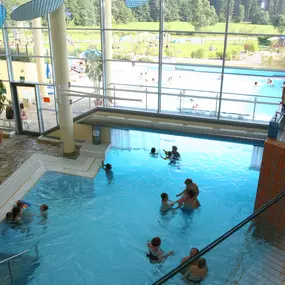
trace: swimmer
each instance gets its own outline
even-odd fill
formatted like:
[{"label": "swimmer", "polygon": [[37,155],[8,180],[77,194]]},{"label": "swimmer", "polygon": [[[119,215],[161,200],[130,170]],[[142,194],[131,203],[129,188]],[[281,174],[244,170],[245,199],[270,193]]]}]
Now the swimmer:
[{"label": "swimmer", "polygon": [[151,241],[147,243],[148,251],[147,256],[152,264],[157,263],[159,263],[166,260],[168,257],[174,254],[174,251],[171,251],[166,254],[163,251],[160,247],[161,243],[161,239],[158,237],[156,237],[151,240]]},{"label": "swimmer", "polygon": [[195,196],[194,192],[192,190],[188,190],[187,196],[188,198],[184,200],[184,205],[183,205],[185,210],[191,211],[198,208],[200,205],[199,201],[198,200]]},{"label": "swimmer", "polygon": [[270,78],[267,80],[267,84],[271,86],[274,86],[273,82]]},{"label": "swimmer", "polygon": [[167,160],[171,158],[171,151],[167,151],[163,150],[165,155],[167,156],[165,157],[163,157],[161,156],[162,159]]},{"label": "swimmer", "polygon": [[197,184],[194,183],[192,179],[188,178],[187,178],[184,183],[186,186],[186,188],[180,193],[175,196],[177,197],[181,196],[187,193],[187,190],[192,190],[194,192],[195,196],[195,198],[197,198],[199,194],[199,189],[197,185]]},{"label": "swimmer", "polygon": [[[191,248],[190,253],[191,254],[185,257],[181,260],[180,264],[182,264],[191,259],[200,253],[200,251],[196,248]],[[198,265],[199,260],[200,259],[196,260],[192,262],[191,262],[189,266],[184,268],[179,272],[184,275],[188,270],[191,265]]]},{"label": "swimmer", "polygon": [[258,86],[258,82],[255,82],[254,85],[254,87]]},{"label": "swimmer", "polygon": [[40,207],[40,210],[42,217],[47,218],[47,212],[49,208],[48,205],[44,204],[43,203]]},{"label": "swimmer", "polygon": [[12,221],[13,219],[13,213],[12,212],[8,212],[6,215],[6,219],[5,217],[6,221]]},{"label": "swimmer", "polygon": [[169,201],[169,197],[167,193],[162,193],[161,196],[161,211],[166,211],[170,209],[172,209],[172,208],[174,204],[174,202],[170,200]]},{"label": "swimmer", "polygon": [[114,177],[114,175],[112,169],[112,165],[108,163],[106,164],[105,165],[103,160],[101,163],[102,163],[102,167],[106,174],[107,180],[108,180],[108,184],[109,184],[113,183]]},{"label": "swimmer", "polygon": [[172,146],[171,158],[178,160],[180,159],[180,155],[178,151],[176,150],[178,150],[177,146]]},{"label": "swimmer", "polygon": [[155,148],[153,147],[150,152],[150,156],[155,157],[157,157],[158,153],[157,153]]},{"label": "swimmer", "polygon": [[208,268],[206,264],[206,260],[204,258],[200,258],[197,265],[190,265],[186,272],[185,271],[184,277],[188,280],[195,283],[200,282],[205,278],[208,273]]},{"label": "swimmer", "polygon": [[21,219],[21,210],[20,208],[16,206],[16,208],[15,206],[12,210],[12,220],[16,222],[20,221]]}]

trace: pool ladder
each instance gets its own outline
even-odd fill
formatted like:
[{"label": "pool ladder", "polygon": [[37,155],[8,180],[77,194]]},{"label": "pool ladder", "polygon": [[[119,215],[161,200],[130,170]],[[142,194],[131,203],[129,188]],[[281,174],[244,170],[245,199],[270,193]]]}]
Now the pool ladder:
[{"label": "pool ladder", "polygon": [[[28,249],[24,251],[14,255],[8,258],[1,261],[0,260],[0,265],[7,263],[9,271],[9,274],[11,282],[12,285],[14,284],[14,280],[11,265],[11,261],[17,258],[26,254],[27,253],[31,252],[32,249]],[[38,244],[39,243],[35,244],[33,248],[35,248],[36,255],[36,259],[39,260],[39,253],[38,248]]]}]

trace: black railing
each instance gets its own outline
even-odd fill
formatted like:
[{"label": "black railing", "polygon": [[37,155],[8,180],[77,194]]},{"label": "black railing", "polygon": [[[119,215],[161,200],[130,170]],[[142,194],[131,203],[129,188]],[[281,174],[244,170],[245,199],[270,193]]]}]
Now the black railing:
[{"label": "black railing", "polygon": [[285,196],[285,191],[284,191],[271,200],[266,203],[251,215],[235,226],[217,239],[211,243],[199,252],[195,257],[191,258],[174,269],[154,283],[152,284],[155,285],[159,285],[164,283],[170,279],[175,275],[179,273],[183,269],[188,266],[193,262],[197,260],[204,255],[213,249],[222,242],[227,239],[240,229],[249,222],[251,221],[262,213],[269,208],[274,204]]}]

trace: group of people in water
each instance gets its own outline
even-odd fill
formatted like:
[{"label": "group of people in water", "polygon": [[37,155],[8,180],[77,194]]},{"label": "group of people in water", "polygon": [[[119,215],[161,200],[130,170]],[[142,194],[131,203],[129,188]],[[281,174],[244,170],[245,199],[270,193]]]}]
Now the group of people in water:
[{"label": "group of people in water", "polygon": [[[268,78],[267,82],[267,86],[268,85],[273,87],[274,85],[273,81],[271,80],[273,79]],[[258,86],[259,84],[257,81],[254,83],[254,87]]]},{"label": "group of people in water", "polygon": [[[177,194],[176,197],[180,198],[175,201],[169,200],[169,195],[165,192],[161,194],[161,211],[164,213],[170,210],[178,209],[182,207],[187,211],[191,211],[198,208],[200,206],[200,202],[197,198],[199,194],[199,190],[198,185],[194,183],[192,179],[187,178],[184,183],[186,187],[182,192]],[[180,272],[187,280],[195,283],[199,283],[208,273],[208,269],[204,258],[200,258],[192,262],[185,268]],[[170,256],[174,254],[174,251],[170,251],[166,254],[161,248],[161,241],[160,237],[155,237],[147,243],[148,251],[147,256],[152,264],[160,263],[166,260]],[[176,164],[181,158],[181,157],[176,146],[172,146],[172,151],[164,151],[166,157],[162,157],[162,158],[170,161],[169,164]],[[185,257],[181,260],[181,264],[187,261],[196,256],[200,251],[196,248],[192,248],[189,255]],[[150,154],[153,157],[159,156],[155,148],[152,148]]]},{"label": "group of people in water", "polygon": [[[187,178],[184,183],[186,187],[182,192],[177,194],[176,197],[179,198],[175,201],[170,200],[168,193],[161,193],[161,212],[166,213],[167,211],[179,209],[179,208],[183,207],[185,210],[190,211],[197,209],[200,205],[198,198],[199,193],[199,189],[196,183],[195,184],[191,178]],[[187,280],[195,283],[199,283],[208,273],[208,269],[204,258],[200,258],[190,263],[190,265],[185,268],[180,272]],[[174,254],[174,251],[164,252],[161,248],[161,237],[154,237],[151,241],[147,242],[147,247],[148,249],[147,256],[149,259],[150,263],[155,264],[160,263],[164,261],[170,256]],[[160,157],[165,160],[169,160],[169,165],[176,165],[179,160],[181,160],[181,156],[178,150],[177,146],[172,146],[172,150],[170,151],[163,150],[165,156]],[[109,184],[113,182],[113,176],[112,165],[108,163],[106,164],[102,160],[102,168],[105,172]],[[196,248],[192,248],[189,255],[185,257],[181,260],[181,264],[191,259],[196,256],[200,251]],[[153,146],[150,152],[150,156],[154,158],[158,158],[159,154]]]},{"label": "group of people in water", "polygon": [[[16,226],[20,224],[23,217],[24,215],[25,217],[25,209],[30,207],[30,205],[22,201],[16,201],[12,209],[6,215],[6,221],[10,226],[14,228]],[[48,209],[49,209],[48,205],[44,204],[43,204],[39,206],[40,214],[41,217],[43,218],[47,218]]]}]

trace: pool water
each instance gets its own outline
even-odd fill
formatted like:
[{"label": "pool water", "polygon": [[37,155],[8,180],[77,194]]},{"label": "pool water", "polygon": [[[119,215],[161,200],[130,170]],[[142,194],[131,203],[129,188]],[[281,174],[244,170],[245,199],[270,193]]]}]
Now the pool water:
[{"label": "pool water", "polygon": [[[95,284],[106,285],[112,284],[133,285],[150,284],[178,265],[182,257],[188,254],[191,247],[202,248],[253,212],[254,203],[259,172],[249,170],[252,146],[196,139],[182,138],[179,147],[182,157],[179,168],[168,165],[167,161],[149,156],[149,151],[143,149],[127,151],[113,149],[109,151],[106,161],[113,165],[114,177],[113,183],[109,184],[104,171],[100,169],[95,180],[53,172],[45,173],[24,199],[35,205],[46,203],[50,208],[47,221],[35,216],[29,219],[29,223],[16,230],[9,229],[2,223],[1,228],[2,234],[0,240],[1,251],[17,253],[30,247],[39,242],[40,265],[30,278],[29,285]],[[199,200],[202,207],[192,213],[186,213],[180,209],[163,215],[160,211],[160,193],[167,192],[171,199],[175,200],[175,195],[184,189],[184,181],[188,176],[198,184],[200,191]],[[167,259],[165,263],[158,265],[151,265],[146,257],[146,242],[155,236],[160,236],[162,240],[162,247],[165,251],[173,249],[176,254]],[[206,257],[211,274],[202,284],[222,284],[231,268],[227,268],[227,262],[219,264],[221,252],[217,250]],[[227,257],[232,258],[238,253],[243,237],[242,231],[231,246],[231,250],[227,252]],[[169,149],[174,142],[170,140],[160,141],[160,148]],[[184,284],[180,276],[176,276],[169,284]],[[31,211],[38,213],[38,208],[32,205]]]}]

